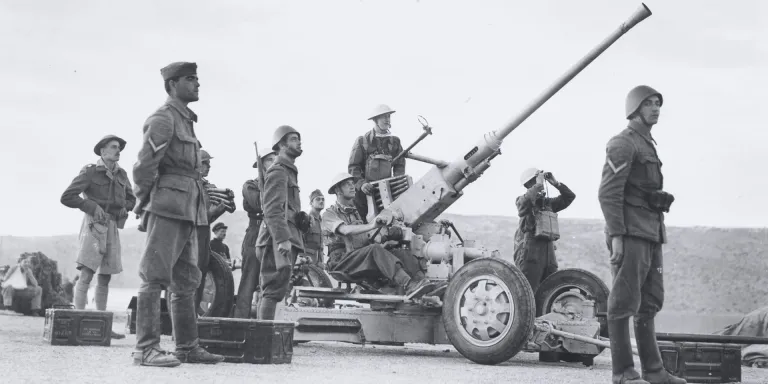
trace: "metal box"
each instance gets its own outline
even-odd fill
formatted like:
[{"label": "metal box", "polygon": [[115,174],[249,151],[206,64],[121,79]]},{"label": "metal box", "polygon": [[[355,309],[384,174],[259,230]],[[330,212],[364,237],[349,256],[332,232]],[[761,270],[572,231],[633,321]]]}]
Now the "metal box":
[{"label": "metal box", "polygon": [[295,323],[286,321],[270,321],[250,319],[207,317],[200,317],[198,321],[199,346],[205,348],[208,352],[225,356],[225,361],[235,363],[268,364],[290,364],[292,359],[293,336]]},{"label": "metal box", "polygon": [[43,339],[52,345],[91,346],[110,346],[113,317],[113,313],[105,311],[81,310],[70,308],[55,307],[46,310]]},{"label": "metal box", "polygon": [[726,383],[741,382],[741,345],[731,344],[692,342],[680,342],[658,341],[663,363],[667,371],[677,376],[685,379],[690,383]]}]

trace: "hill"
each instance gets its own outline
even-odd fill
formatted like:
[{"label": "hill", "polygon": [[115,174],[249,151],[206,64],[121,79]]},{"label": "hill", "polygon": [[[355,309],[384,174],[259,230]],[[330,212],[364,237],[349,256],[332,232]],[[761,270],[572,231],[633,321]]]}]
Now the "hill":
[{"label": "hill", "polygon": [[[664,246],[666,299],[665,310],[705,313],[746,313],[768,304],[768,276],[765,272],[768,268],[768,229],[681,227],[668,227],[669,243]],[[560,268],[576,267],[592,271],[607,283],[611,280],[602,220],[561,219],[560,224],[562,238],[556,243]],[[74,262],[76,258],[77,234],[51,237],[25,237],[3,236],[0,251],[0,265],[11,264],[24,252],[39,251],[58,261],[62,276],[72,279],[76,273]],[[513,240],[517,222],[516,218],[500,216],[465,216],[446,214],[445,218],[453,221],[463,238],[473,239],[490,249],[499,249],[503,257],[511,260],[514,244]],[[113,277],[111,287],[138,287],[140,280],[136,272],[146,236],[134,227],[121,231],[124,273]],[[233,255],[240,255],[240,247],[247,222],[246,213],[239,211],[231,215],[226,215],[220,220],[229,226],[227,242]]]}]

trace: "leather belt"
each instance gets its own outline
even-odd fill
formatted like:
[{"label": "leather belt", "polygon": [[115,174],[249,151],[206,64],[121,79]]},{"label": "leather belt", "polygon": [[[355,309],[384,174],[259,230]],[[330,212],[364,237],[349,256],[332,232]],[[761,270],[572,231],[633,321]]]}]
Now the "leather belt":
[{"label": "leather belt", "polygon": [[162,167],[159,172],[161,175],[166,174],[171,174],[183,176],[191,178],[197,180],[201,180],[202,176],[200,172],[196,170],[192,170],[183,168],[173,167]]}]

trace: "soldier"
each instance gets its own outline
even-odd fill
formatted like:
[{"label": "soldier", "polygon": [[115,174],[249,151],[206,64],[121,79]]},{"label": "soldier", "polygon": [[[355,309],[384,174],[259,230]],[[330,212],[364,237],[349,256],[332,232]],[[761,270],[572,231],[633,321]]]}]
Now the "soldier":
[{"label": "soldier", "polygon": [[222,241],[226,238],[227,227],[224,223],[218,222],[220,223],[215,224],[212,230],[214,237],[210,242],[211,250],[225,257],[227,261],[231,261],[231,258],[228,246]]},{"label": "soldier", "polygon": [[[95,164],[89,164],[83,167],[63,193],[60,200],[62,204],[70,208],[79,209],[85,213],[80,230],[78,251],[77,268],[80,272],[80,277],[74,289],[74,305],[76,309],[85,309],[88,289],[94,275],[98,273],[97,283],[95,289],[94,299],[97,310],[105,311],[108,297],[108,286],[112,275],[122,273],[121,246],[118,229],[123,228],[129,212],[134,208],[136,200],[126,171],[118,165],[121,152],[125,147],[126,141],[114,135],[107,135],[97,142],[93,150],[99,158]],[[121,339],[126,336],[112,331],[112,338]]]},{"label": "soldier", "polygon": [[197,226],[198,244],[198,267],[201,272],[201,280],[195,294],[195,307],[199,316],[206,312],[201,306],[202,296],[204,292],[206,276],[209,270],[211,245],[210,224],[216,221],[228,208],[226,204],[212,199],[210,193],[210,189],[216,189],[217,187],[206,179],[210,171],[211,167],[210,160],[214,158],[206,151],[201,149],[200,153],[202,169],[201,173],[203,188],[203,200],[206,208],[208,224]]},{"label": "soldier", "polygon": [[[418,261],[412,260],[402,260],[379,244],[370,244],[366,233],[388,224],[392,220],[383,213],[366,225],[354,204],[354,200],[356,193],[356,184],[352,175],[343,172],[334,178],[328,191],[329,194],[336,194],[338,201],[324,212],[322,218],[323,234],[328,250],[327,270],[343,272],[351,277],[385,278],[398,287],[402,287],[406,295],[411,297],[435,288],[436,284],[432,283],[427,279],[416,274],[409,274],[406,269],[407,265],[418,265]],[[411,254],[405,256],[415,259]]]},{"label": "soldier", "polygon": [[298,219],[301,213],[301,206],[298,182],[298,171],[295,165],[295,159],[302,154],[300,133],[290,126],[284,125],[277,128],[273,136],[272,150],[278,152],[275,162],[266,170],[263,201],[264,221],[256,242],[257,258],[261,256],[261,294],[257,317],[262,320],[274,320],[277,303],[283,300],[287,294],[293,266],[297,256],[304,248],[301,232],[302,223]]},{"label": "soldier", "polygon": [[309,217],[309,229],[304,235],[305,255],[311,255],[311,262],[321,267],[324,267],[323,256],[323,244],[321,226],[322,219],[321,216],[321,212],[324,208],[324,197],[321,191],[317,189],[310,194],[310,201],[311,209],[308,215]]},{"label": "soldier", "polygon": [[[608,325],[610,337],[613,372],[613,383],[686,383],[686,381],[671,375],[664,369],[656,338],[654,320],[656,313],[661,310],[664,298],[663,279],[662,244],[667,243],[663,212],[667,212],[674,198],[663,190],[662,163],[658,156],[650,130],[658,121],[660,109],[663,101],[661,93],[647,86],[638,86],[630,91],[626,99],[626,116],[629,121],[628,127],[608,141],[606,151],[606,162],[602,171],[602,179],[599,189],[599,200],[606,223],[606,242],[610,255],[613,284],[608,300]],[[635,335],[642,368],[642,380],[634,367],[628,322],[630,316],[634,317]]]},{"label": "soldier", "polygon": [[[534,293],[542,282],[550,275],[558,270],[558,265],[553,241],[557,240],[541,236],[536,238],[536,215],[541,211],[559,212],[568,207],[575,200],[575,194],[564,184],[560,182],[549,172],[544,172],[535,168],[530,168],[523,172],[520,179],[521,185],[528,190],[516,199],[519,218],[519,224],[515,234],[515,242],[514,259],[516,264],[526,277]],[[551,198],[545,197],[543,181],[547,181],[560,191],[559,197]]]},{"label": "soldier", "polygon": [[[261,195],[258,179],[246,181],[243,186],[243,206],[249,217],[249,223],[242,244],[241,254],[243,261],[242,271],[234,315],[235,318],[249,318],[255,290],[260,290],[259,283],[261,264],[260,256],[256,257],[256,242],[264,216],[261,203]],[[275,160],[277,155],[272,149],[261,149],[260,154],[261,168],[265,171],[271,167]],[[259,161],[253,163],[253,168],[259,168]]]},{"label": "soldier", "polygon": [[[201,175],[202,167],[199,143],[192,124],[197,121],[197,115],[188,108],[187,104],[198,100],[199,83],[195,63],[177,62],[164,67],[161,72],[168,97],[165,103],[146,120],[143,129],[143,142],[133,172],[136,195],[139,201],[134,211],[142,216],[142,229],[147,232],[146,248],[140,260],[139,275],[142,281],[138,295],[136,328],[137,350],[134,354],[134,365],[170,367],[184,363],[216,363],[224,360],[223,356],[211,354],[199,346],[197,319],[195,308],[195,290],[200,284],[201,274],[198,264],[198,226],[208,226],[207,208],[204,201],[205,193]],[[160,348],[160,300],[161,286],[169,287],[171,293],[171,314],[176,350],[173,356]]]},{"label": "soldier", "polygon": [[368,120],[374,120],[374,126],[372,130],[357,138],[353,146],[350,156],[348,169],[350,174],[355,177],[356,196],[355,204],[362,218],[366,220],[368,208],[366,198],[372,191],[371,181],[376,181],[391,177],[405,174],[405,158],[403,157],[392,163],[392,159],[402,152],[403,148],[398,137],[391,134],[390,114],[397,112],[386,105],[381,104],[374,108]]}]

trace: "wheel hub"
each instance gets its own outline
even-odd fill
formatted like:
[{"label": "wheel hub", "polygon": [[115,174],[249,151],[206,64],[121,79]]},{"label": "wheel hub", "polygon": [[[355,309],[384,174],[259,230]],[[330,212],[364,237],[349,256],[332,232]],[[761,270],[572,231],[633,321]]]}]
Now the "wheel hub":
[{"label": "wheel hub", "polygon": [[484,276],[478,276],[464,284],[459,291],[462,295],[455,299],[460,301],[456,307],[455,315],[457,319],[457,323],[462,325],[461,334],[465,339],[477,346],[488,346],[496,344],[509,332],[512,324],[515,306],[509,288],[496,276],[488,275]]}]

